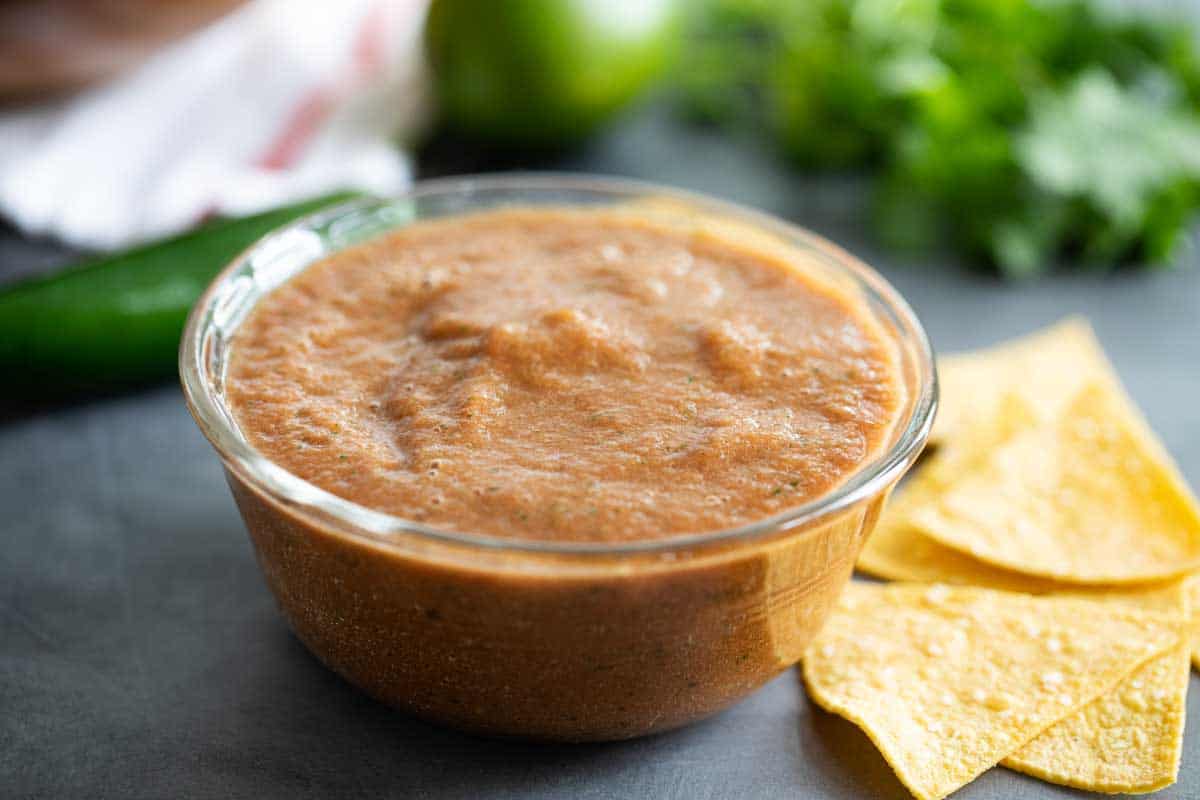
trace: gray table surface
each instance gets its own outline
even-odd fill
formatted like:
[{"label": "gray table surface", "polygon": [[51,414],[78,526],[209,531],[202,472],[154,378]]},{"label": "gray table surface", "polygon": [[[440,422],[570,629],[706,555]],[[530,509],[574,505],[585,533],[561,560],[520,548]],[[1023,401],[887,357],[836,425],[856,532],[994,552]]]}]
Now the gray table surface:
[{"label": "gray table surface", "polygon": [[[166,387],[54,409],[26,410],[0,423],[0,798],[360,797],[435,798],[902,798],[908,796],[858,729],[809,705],[794,674],[785,674],[733,709],[688,729],[639,741],[597,746],[544,746],[486,741],[431,726],[381,707],[327,671],[289,634],[265,588],[215,458],[189,418],[176,387]],[[575,154],[536,158],[477,158],[467,146],[442,141],[425,158],[427,173],[520,165],[632,175],[705,191],[784,215],[842,243],[882,271],[909,298],[941,350],[972,347],[1037,328],[1072,312],[1088,315],[1131,390],[1195,487],[1200,481],[1200,275],[1192,254],[1184,269],[1157,273],[1065,274],[1026,286],[1009,286],[949,261],[899,260],[872,245],[864,216],[864,186],[856,180],[800,178],[757,148],[729,144],[711,133],[682,129],[653,106]],[[996,768],[955,795],[964,799],[1073,797],[1079,794]],[[1194,678],[1180,783],[1159,797],[1200,797],[1200,679]],[[54,250],[10,236],[0,239],[0,276],[56,258]]]}]

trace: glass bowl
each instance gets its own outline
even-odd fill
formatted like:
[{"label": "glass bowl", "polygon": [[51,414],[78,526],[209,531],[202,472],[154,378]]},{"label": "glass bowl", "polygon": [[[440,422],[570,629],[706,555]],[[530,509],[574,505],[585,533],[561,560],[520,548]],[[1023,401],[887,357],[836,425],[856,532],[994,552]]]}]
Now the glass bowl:
[{"label": "glass bowl", "polygon": [[[488,735],[579,741],[629,738],[680,726],[727,707],[797,662],[842,589],[889,492],[923,448],[935,414],[936,382],[929,342],[911,309],[882,277],[827,241],[766,215],[715,200],[645,183],[584,176],[518,174],[421,182],[401,198],[357,200],[308,217],[263,238],[220,273],[192,311],[181,345],[180,373],[190,411],[220,457],[268,585],[297,636],[329,667],[384,702],[434,721]],[[325,256],[410,222],[509,205],[600,206],[633,201],[663,203],[726,220],[802,255],[822,276],[859,296],[897,348],[906,393],[888,442],[842,484],[816,500],[736,528],[621,544],[528,541],[437,529],[366,508],[330,494],[273,463],[247,444],[224,398],[224,375],[232,338],[254,304],[279,284]]]}]

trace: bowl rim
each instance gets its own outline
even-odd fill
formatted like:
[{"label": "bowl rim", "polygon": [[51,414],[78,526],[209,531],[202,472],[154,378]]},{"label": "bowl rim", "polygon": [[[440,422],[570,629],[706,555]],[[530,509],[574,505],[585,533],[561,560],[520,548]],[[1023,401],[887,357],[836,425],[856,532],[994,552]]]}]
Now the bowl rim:
[{"label": "bowl rim", "polygon": [[[494,553],[602,556],[661,554],[766,538],[828,518],[881,493],[894,484],[916,460],[928,439],[938,404],[938,384],[932,346],[915,312],[893,286],[873,269],[828,240],[801,227],[755,209],[700,193],[640,180],[588,174],[538,171],[454,176],[416,181],[407,191],[388,197],[364,196],[303,216],[265,235],[223,267],[191,309],[179,347],[179,370],[185,401],[198,426],[228,468],[255,487],[307,515],[376,544],[402,546],[400,536]],[[370,208],[381,209],[440,195],[470,195],[487,191],[576,192],[613,198],[664,197],[754,225],[816,255],[828,266],[848,275],[890,314],[895,342],[911,349],[916,395],[908,404],[908,416],[897,421],[895,442],[859,467],[831,491],[784,511],[734,527],[627,542],[562,542],[504,537],[435,527],[363,506],[317,487],[267,458],[242,438],[207,372],[206,363],[216,307],[229,296],[231,280],[274,243],[301,232],[317,234],[316,228]],[[316,261],[347,247],[330,247],[291,272],[289,278]],[[254,302],[269,294],[273,287],[261,292]]]}]

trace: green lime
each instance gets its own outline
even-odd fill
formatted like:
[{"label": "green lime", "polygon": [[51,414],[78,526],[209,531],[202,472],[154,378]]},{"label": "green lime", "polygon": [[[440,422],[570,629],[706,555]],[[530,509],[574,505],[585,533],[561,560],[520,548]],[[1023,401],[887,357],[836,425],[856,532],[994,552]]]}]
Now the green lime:
[{"label": "green lime", "polygon": [[580,139],[607,121],[661,76],[677,41],[680,0],[433,0],[426,31],[426,41],[442,117],[450,127],[475,137],[507,145],[553,145]]}]

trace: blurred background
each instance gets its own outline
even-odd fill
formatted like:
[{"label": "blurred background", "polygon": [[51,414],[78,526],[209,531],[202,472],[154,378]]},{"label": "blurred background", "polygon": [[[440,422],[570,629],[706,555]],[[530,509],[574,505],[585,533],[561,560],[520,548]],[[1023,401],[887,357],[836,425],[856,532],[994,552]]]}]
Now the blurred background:
[{"label": "blurred background", "polygon": [[[0,366],[19,369],[38,392],[135,385],[173,374],[173,347],[187,307],[223,262],[263,232],[298,213],[356,192],[395,194],[421,177],[507,169],[553,169],[630,175],[693,188],[765,208],[853,247],[887,272],[896,267],[966,271],[994,283],[1029,283],[1071,271],[1095,275],[1187,268],[1194,259],[1189,228],[1200,200],[1200,63],[1190,4],[1041,0],[512,0],[349,0],[336,4],[287,0],[112,0],[8,0],[0,7]],[[57,268],[86,262],[89,254],[108,254],[100,266],[46,281]],[[199,228],[201,233],[179,243],[170,238]],[[128,250],[167,239],[161,250]],[[263,220],[221,225],[266,212]]]},{"label": "blurred background", "polygon": [[[630,176],[712,194],[776,214],[832,239],[882,272],[912,304],[941,352],[983,346],[1080,313],[1092,322],[1121,376],[1194,487],[1200,479],[1200,272],[1193,240],[1200,201],[1200,4],[1180,0],[371,0],[0,0],[0,496],[0,785],[22,797],[304,796],[369,795],[488,797],[906,796],[868,742],[850,726],[813,712],[788,675],[712,722],[638,744],[569,750],[484,742],[431,728],[378,707],[320,668],[287,634],[260,579],[215,458],[188,416],[175,380],[177,343],[188,309],[215,273],[254,240],[298,215],[360,193],[396,194],[421,178],[501,170],[561,170]],[[973,797],[1060,796],[997,770],[963,791]],[[1200,797],[1200,739],[1188,736],[1180,785],[1162,797]]]}]

